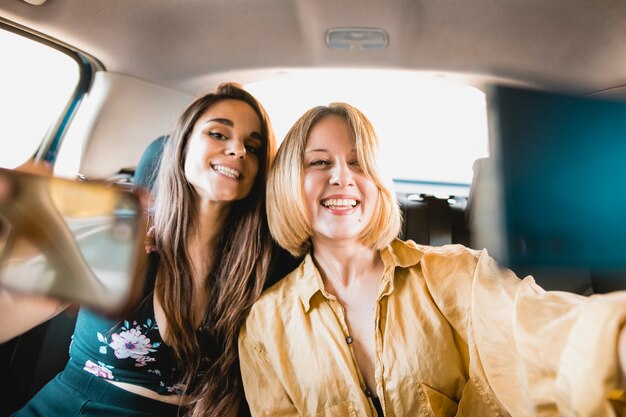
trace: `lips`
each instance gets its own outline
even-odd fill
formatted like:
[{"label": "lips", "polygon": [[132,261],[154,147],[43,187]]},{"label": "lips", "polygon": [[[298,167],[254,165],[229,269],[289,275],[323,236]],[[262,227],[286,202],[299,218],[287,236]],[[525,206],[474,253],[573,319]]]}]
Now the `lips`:
[{"label": "lips", "polygon": [[215,171],[222,175],[232,179],[239,179],[241,175],[242,174],[238,171],[232,168],[223,165],[217,164],[213,164],[212,167]]},{"label": "lips", "polygon": [[336,211],[347,211],[352,209],[359,205],[360,201],[352,197],[344,198],[330,197],[332,198],[321,199],[321,205],[329,209]]}]

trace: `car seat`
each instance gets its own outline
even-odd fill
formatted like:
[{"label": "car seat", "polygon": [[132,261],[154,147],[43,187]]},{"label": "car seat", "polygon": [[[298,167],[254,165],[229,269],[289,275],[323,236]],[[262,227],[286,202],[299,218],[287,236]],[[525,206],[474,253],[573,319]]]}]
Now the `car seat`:
[{"label": "car seat", "polygon": [[[626,289],[626,272],[614,271],[605,271],[575,268],[564,268],[530,267],[514,267],[514,271],[520,278],[531,274],[538,284],[547,290],[556,290],[572,292],[584,295],[590,295],[596,293],[603,293]],[[470,192],[467,211],[468,222],[476,229],[483,226],[477,222],[480,218],[480,211],[486,209],[482,199],[489,198],[487,194],[491,191],[489,183],[491,177],[494,173],[488,171],[492,169],[490,158],[479,158],[473,165],[474,175]]]},{"label": "car seat", "polygon": [[448,196],[448,198],[442,198],[429,194],[422,193],[418,194],[402,192],[397,192],[396,197],[401,209],[403,219],[400,237],[405,240],[412,240],[420,244],[438,246],[455,243],[468,246],[470,242],[469,230],[464,214],[467,198],[463,196]]},{"label": "car seat", "polygon": [[133,188],[143,188],[151,192],[154,186],[164,147],[169,137],[168,135],[163,135],[151,142],[144,152],[135,170],[133,177]]}]

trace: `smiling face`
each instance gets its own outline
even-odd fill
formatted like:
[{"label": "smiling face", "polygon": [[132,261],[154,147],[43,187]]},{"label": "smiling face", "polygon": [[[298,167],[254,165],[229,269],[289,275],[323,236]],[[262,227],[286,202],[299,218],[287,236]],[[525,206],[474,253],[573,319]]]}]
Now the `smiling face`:
[{"label": "smiling face", "polygon": [[192,185],[202,201],[227,204],[244,198],[249,194],[259,169],[259,156],[262,152],[263,144],[261,132],[261,122],[255,111],[244,101],[227,99],[214,104],[198,118],[189,136],[186,151],[184,168],[187,181]]},{"label": "smiling face", "polygon": [[335,115],[324,116],[313,126],[309,133],[305,147],[304,160],[304,179],[303,192],[310,223],[313,232],[312,239],[319,242],[323,240],[358,242],[362,231],[372,220],[378,197],[378,190],[374,182],[363,173],[358,162],[352,130],[343,118]]}]

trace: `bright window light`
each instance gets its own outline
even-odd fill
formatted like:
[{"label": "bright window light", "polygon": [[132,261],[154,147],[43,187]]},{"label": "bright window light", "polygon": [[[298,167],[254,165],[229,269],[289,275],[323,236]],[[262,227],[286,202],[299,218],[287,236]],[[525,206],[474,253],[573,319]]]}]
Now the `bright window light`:
[{"label": "bright window light", "polygon": [[334,101],[346,102],[360,109],[371,121],[381,141],[381,163],[393,180],[405,180],[428,183],[459,184],[471,184],[473,160],[488,155],[488,137],[485,94],[473,87],[448,81],[432,76],[406,71],[373,71],[318,70],[287,73],[278,77],[248,84],[244,87],[262,102],[268,112],[279,141],[283,139],[289,128],[306,110],[317,105],[325,105]]},{"label": "bright window light", "polygon": [[4,30],[0,30],[0,92],[0,121],[3,131],[0,141],[0,167],[13,168],[29,159],[34,154],[49,128],[59,117],[74,90],[79,78],[79,68],[77,63],[65,54],[48,46]]}]

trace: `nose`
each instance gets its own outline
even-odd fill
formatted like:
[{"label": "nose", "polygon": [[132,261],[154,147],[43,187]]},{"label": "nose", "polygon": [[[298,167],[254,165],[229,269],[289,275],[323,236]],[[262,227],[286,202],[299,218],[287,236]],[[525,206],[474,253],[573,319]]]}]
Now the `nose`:
[{"label": "nose", "polygon": [[342,187],[347,187],[354,186],[355,184],[352,171],[346,162],[335,164],[331,171],[330,182],[331,185]]},{"label": "nose", "polygon": [[235,139],[231,139],[228,144],[225,151],[226,155],[234,157],[236,159],[245,159],[246,155],[246,151],[244,143],[242,141]]}]

